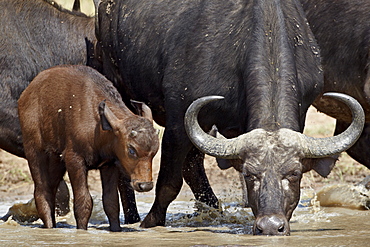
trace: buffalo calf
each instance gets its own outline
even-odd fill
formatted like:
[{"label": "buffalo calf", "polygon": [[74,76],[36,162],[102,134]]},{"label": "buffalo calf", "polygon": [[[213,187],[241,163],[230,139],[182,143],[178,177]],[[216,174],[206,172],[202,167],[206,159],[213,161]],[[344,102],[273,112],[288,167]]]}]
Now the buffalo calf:
[{"label": "buffalo calf", "polygon": [[[74,198],[74,211],[78,229],[86,229],[92,209],[92,200],[88,190],[87,173],[88,169],[100,169],[102,174],[103,196],[103,201],[110,197],[105,196],[117,190],[117,179],[110,179],[118,174],[117,169],[121,169],[131,180],[131,186],[137,191],[142,192],[151,190],[153,186],[152,179],[152,159],[158,150],[159,142],[153,123],[151,110],[144,104],[140,103],[142,116],[135,115],[123,103],[120,95],[110,81],[91,68],[80,65],[74,66],[57,66],[44,71],[38,74],[22,94],[18,102],[18,108],[26,156],[35,185],[34,195],[38,212],[46,228],[55,227],[55,196],[58,185],[67,170],[71,182]],[[103,202],[112,230],[118,230],[118,205],[111,205]]]}]

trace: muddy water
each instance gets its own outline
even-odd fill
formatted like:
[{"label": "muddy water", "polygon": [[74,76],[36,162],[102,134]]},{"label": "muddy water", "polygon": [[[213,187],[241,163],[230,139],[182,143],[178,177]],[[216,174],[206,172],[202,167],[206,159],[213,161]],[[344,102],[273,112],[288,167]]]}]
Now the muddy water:
[{"label": "muddy water", "polygon": [[[31,224],[24,224],[20,225],[11,220],[5,223],[0,224],[0,246],[61,246],[65,245],[84,246],[190,246],[198,245],[209,246],[269,246],[273,245],[278,246],[370,246],[370,211],[357,210],[335,207],[326,208],[307,204],[313,195],[312,191],[305,191],[301,204],[295,212],[291,222],[291,237],[263,237],[251,235],[253,218],[251,211],[240,207],[237,198],[221,197],[223,210],[222,214],[215,210],[202,213],[205,208],[191,200],[191,195],[183,195],[171,204],[167,216],[167,226],[148,229],[141,229],[138,224],[124,225],[123,232],[115,233],[107,231],[108,225],[99,198],[95,197],[94,212],[90,222],[88,231],[76,230],[72,214],[58,219],[58,229],[40,229],[41,222],[37,221]],[[146,215],[152,203],[152,196],[138,195],[138,207],[142,218]],[[0,204],[0,215],[4,215],[13,202]]]}]

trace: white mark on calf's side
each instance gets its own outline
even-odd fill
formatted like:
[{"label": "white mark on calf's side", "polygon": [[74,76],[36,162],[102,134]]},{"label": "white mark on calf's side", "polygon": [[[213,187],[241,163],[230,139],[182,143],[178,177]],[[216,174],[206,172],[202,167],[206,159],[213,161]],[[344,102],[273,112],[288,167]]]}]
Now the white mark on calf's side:
[{"label": "white mark on calf's side", "polygon": [[58,109],[58,113],[62,111],[62,109]]}]

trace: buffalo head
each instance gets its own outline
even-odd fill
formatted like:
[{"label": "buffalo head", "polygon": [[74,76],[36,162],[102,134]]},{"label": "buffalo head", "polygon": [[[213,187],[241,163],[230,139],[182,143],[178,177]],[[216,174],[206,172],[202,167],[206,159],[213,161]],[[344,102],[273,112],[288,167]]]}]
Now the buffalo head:
[{"label": "buffalo head", "polygon": [[346,95],[337,93],[328,93],[324,96],[329,96],[346,103],[352,112],[353,121],[346,131],[336,136],[325,138],[313,138],[292,130],[283,128],[275,131],[267,131],[263,129],[256,129],[232,139],[216,138],[204,132],[198,124],[197,117],[201,107],[212,101],[224,98],[219,96],[209,96],[201,98],[193,102],[188,109],[185,116],[185,127],[188,135],[195,146],[205,153],[218,158],[236,160],[240,160],[237,170],[243,173],[247,186],[249,203],[256,218],[253,230],[254,234],[269,235],[290,235],[289,221],[299,201],[300,195],[300,183],[303,173],[313,169],[323,176],[328,176],[338,154],[352,146],[356,142],[362,131],[364,124],[364,113],[360,104],[354,99]]}]

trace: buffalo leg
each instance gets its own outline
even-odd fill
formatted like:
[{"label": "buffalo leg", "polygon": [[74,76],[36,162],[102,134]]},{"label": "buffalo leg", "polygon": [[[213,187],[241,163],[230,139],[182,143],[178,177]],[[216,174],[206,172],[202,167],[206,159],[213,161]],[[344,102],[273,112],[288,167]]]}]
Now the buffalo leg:
[{"label": "buffalo leg", "polygon": [[86,166],[83,158],[76,155],[72,153],[66,153],[65,158],[66,166],[71,183],[72,188],[74,197],[74,211],[77,227],[77,229],[82,229],[87,230],[88,222],[92,212],[93,205],[91,196],[88,191],[87,172]]},{"label": "buffalo leg", "polygon": [[70,212],[69,202],[70,198],[69,190],[67,185],[65,181],[62,179],[57,189],[56,196],[56,201],[55,203],[57,215],[61,216],[65,216],[66,214]]},{"label": "buffalo leg", "polygon": [[217,209],[219,205],[218,200],[213,191],[210,185],[204,169],[204,163],[203,165],[204,158],[204,154],[195,147],[192,147],[186,158],[183,169],[183,176],[185,180],[191,189],[196,199],[197,200],[205,203]]},{"label": "buffalo leg", "polygon": [[104,210],[108,218],[110,226],[110,230],[116,232],[121,230],[119,216],[119,201],[117,189],[118,187],[118,180],[119,178],[118,169],[113,162],[109,164],[104,166],[100,168],[101,180],[102,180],[103,198],[102,196]]},{"label": "buffalo leg", "polygon": [[140,221],[140,217],[138,212],[137,209],[135,195],[134,191],[131,185],[130,184],[130,179],[126,177],[122,170],[120,173],[118,185],[119,191],[120,193],[123,210],[124,212],[125,224],[132,224]]},{"label": "buffalo leg", "polygon": [[[187,139],[186,139],[179,137],[179,132],[167,126],[164,132],[164,135],[162,141],[162,149],[160,169],[157,181],[156,190],[156,197],[151,209],[148,214],[142,222],[140,226],[145,228],[165,225],[166,212],[169,205],[176,198],[180,191],[183,183],[182,172],[182,166],[188,150],[184,144],[188,140],[188,147],[190,148],[191,142]],[[182,136],[186,137],[185,129]]]},{"label": "buffalo leg", "polygon": [[[162,148],[161,165],[157,182],[156,191],[156,197],[153,205],[150,211],[141,224],[141,227],[146,227],[163,226],[165,223],[166,212],[169,205],[177,196],[181,189],[183,182],[182,170],[185,162],[195,161],[196,165],[200,163],[200,159],[192,157],[196,154],[200,154],[194,150],[190,151],[193,146],[187,136],[183,127],[178,124],[175,126],[166,126],[162,142]],[[197,193],[196,197],[198,197],[209,205],[217,207],[217,199],[212,190],[207,190],[202,193],[212,194],[210,195],[201,196],[201,191],[209,185],[207,180],[201,180],[206,176],[204,173],[204,168],[201,168],[199,164],[194,167],[198,171],[193,173],[193,175],[199,178],[187,178],[193,187],[192,190]],[[201,185],[195,183],[192,181],[198,181]],[[188,163],[185,167],[189,167]],[[172,115],[169,112],[168,115]]]},{"label": "buffalo leg", "polygon": [[[346,152],[354,159],[360,163],[364,165],[370,169],[370,155],[367,155],[370,145],[370,124],[366,122],[362,133],[360,137],[356,143],[349,149]],[[336,135],[344,131],[349,125],[350,124],[337,120],[335,132],[335,136]]]}]

